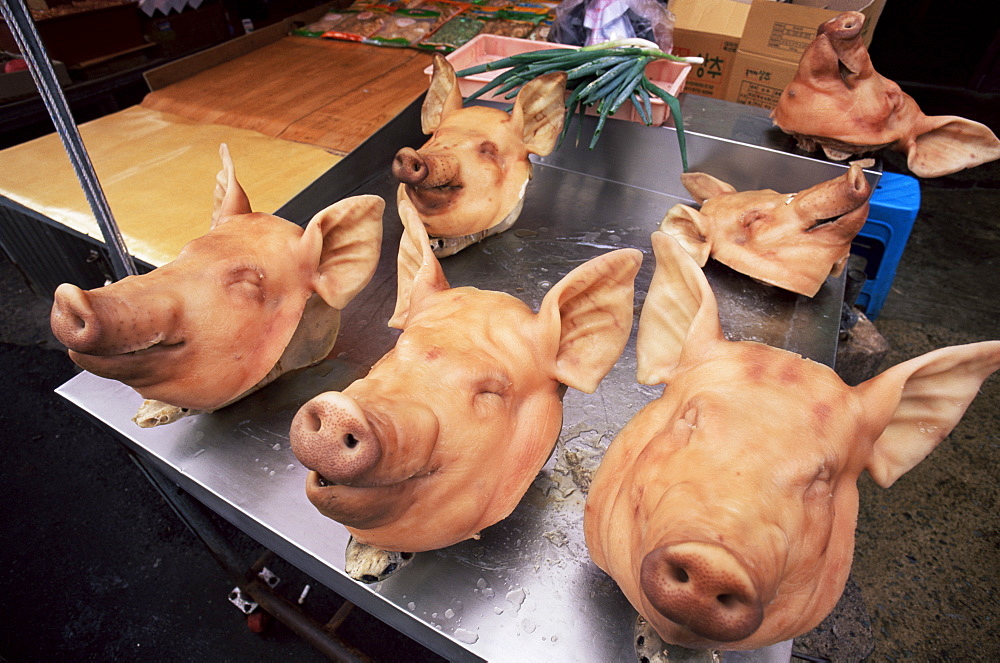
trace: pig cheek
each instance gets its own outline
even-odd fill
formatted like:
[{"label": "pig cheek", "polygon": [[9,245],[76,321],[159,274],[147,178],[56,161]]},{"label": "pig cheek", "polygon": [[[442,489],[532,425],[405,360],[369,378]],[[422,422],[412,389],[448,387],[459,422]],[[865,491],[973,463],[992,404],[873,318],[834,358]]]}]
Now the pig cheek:
[{"label": "pig cheek", "polygon": [[559,436],[562,425],[562,413],[561,394],[558,383],[540,385],[531,396],[522,397],[497,425],[492,449],[485,451],[481,464],[481,475],[491,477],[495,499],[495,521],[506,517],[516,506],[552,453]]},{"label": "pig cheek", "polygon": [[466,538],[503,519],[511,513],[550,454],[557,438],[561,421],[558,397],[528,399],[509,395],[517,404],[502,403],[499,396],[485,394],[474,397],[473,410],[458,429],[450,427],[442,434],[430,463],[441,470],[423,478],[414,492],[418,497],[414,505],[436,505],[422,517],[442,530],[454,532],[453,537]]},{"label": "pig cheek", "polygon": [[231,296],[219,302],[208,302],[198,311],[194,311],[182,321],[187,341],[185,356],[174,363],[185,368],[180,372],[190,382],[201,385],[213,385],[213,392],[227,394],[230,398],[238,396],[239,386],[249,379],[248,373],[256,370],[255,357],[268,352],[272,343],[277,342],[281,328],[289,323],[282,316],[282,300],[278,298]]},{"label": "pig cheek", "polygon": [[430,234],[444,236],[459,236],[469,234],[490,228],[502,219],[506,211],[501,209],[503,205],[503,191],[501,187],[500,174],[495,166],[485,168],[480,164],[474,163],[467,167],[463,165],[462,186],[451,190],[447,203],[431,211],[425,223]]},{"label": "pig cheek", "polygon": [[464,540],[475,535],[482,529],[492,523],[483,521],[484,509],[484,498],[493,492],[489,484],[496,480],[495,474],[486,475],[482,464],[467,458],[455,460],[433,475],[420,478],[413,487],[414,498],[407,515],[413,526],[426,527],[437,531],[437,535],[452,541]]},{"label": "pig cheek", "polygon": [[852,480],[845,481],[819,482],[807,489],[804,508],[797,526],[786,527],[791,552],[782,590],[793,596],[798,593],[805,597],[816,591],[822,593],[825,588],[843,585],[850,567],[850,560],[853,554],[853,540],[857,517],[857,490]]}]

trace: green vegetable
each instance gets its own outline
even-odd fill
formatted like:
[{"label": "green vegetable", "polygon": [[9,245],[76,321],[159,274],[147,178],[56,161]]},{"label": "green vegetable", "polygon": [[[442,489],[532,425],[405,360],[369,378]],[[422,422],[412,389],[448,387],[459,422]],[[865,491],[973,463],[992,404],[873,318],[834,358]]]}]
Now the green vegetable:
[{"label": "green vegetable", "polygon": [[647,125],[652,125],[651,94],[666,102],[673,119],[684,171],[688,170],[686,143],[679,102],[676,98],[650,81],[644,72],[647,64],[658,58],[684,62],[700,62],[701,58],[683,58],[662,52],[654,43],[640,39],[627,39],[576,49],[564,48],[529,51],[459,71],[456,76],[463,77],[490,71],[507,69],[470,96],[469,101],[490,92],[508,99],[514,98],[523,85],[538,76],[555,71],[565,71],[567,75],[567,89],[571,91],[566,101],[567,115],[560,141],[565,137],[574,115],[584,116],[588,107],[594,107],[598,115],[597,126],[590,142],[591,150],[596,145],[608,116],[616,113],[625,102],[631,100],[641,120]]}]

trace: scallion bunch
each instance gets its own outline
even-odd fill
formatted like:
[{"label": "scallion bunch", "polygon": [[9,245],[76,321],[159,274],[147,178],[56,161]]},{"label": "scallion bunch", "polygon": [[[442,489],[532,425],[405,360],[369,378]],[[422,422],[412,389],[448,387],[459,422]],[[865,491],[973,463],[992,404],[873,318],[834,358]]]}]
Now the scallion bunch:
[{"label": "scallion bunch", "polygon": [[567,118],[562,131],[564,138],[575,114],[583,117],[588,107],[594,107],[598,115],[597,126],[589,144],[591,149],[596,145],[608,116],[617,112],[626,101],[631,100],[642,121],[647,125],[652,125],[651,95],[662,99],[669,108],[674,121],[684,172],[688,169],[685,138],[679,102],[676,98],[650,81],[645,74],[645,67],[655,59],[667,59],[684,62],[700,63],[701,58],[684,58],[664,53],[652,42],[640,39],[627,39],[577,49],[565,48],[529,51],[459,71],[456,76],[463,77],[496,70],[507,69],[467,98],[472,100],[492,91],[506,99],[513,99],[524,84],[541,75],[556,71],[566,71],[568,88],[571,92],[566,101]]}]

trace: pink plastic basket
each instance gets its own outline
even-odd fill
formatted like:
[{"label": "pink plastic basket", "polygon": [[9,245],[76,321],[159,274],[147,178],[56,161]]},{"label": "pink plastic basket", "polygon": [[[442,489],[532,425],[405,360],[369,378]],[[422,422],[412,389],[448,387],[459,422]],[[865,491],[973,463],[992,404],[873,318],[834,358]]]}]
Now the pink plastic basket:
[{"label": "pink plastic basket", "polygon": [[[561,48],[579,48],[573,46],[492,35],[479,35],[446,56],[457,71],[488,62],[496,61],[514,54],[537,50]],[[657,60],[647,65],[646,74],[652,83],[676,97],[682,91],[692,65],[668,60]],[[459,79],[459,86],[463,97],[468,97],[499,74],[502,70],[483,73]],[[661,125],[667,118],[669,110],[663,100],[653,97],[651,103],[653,125]],[[639,122],[643,121],[629,100],[611,118]],[[487,94],[479,98],[487,101],[510,102],[499,96]],[[430,76],[433,68],[429,67],[424,70]],[[590,114],[596,114],[593,109],[589,109]]]}]

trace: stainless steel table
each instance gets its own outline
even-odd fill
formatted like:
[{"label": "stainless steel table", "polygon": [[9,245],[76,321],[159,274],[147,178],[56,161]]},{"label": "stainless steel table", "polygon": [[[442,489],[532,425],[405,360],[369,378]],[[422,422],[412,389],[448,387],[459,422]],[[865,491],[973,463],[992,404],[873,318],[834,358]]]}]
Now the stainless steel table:
[{"label": "stainless steel table", "polygon": [[[289,449],[288,425],[300,405],[320,391],[345,388],[392,346],[398,333],[386,326],[395,298],[395,258],[401,227],[394,210],[395,184],[387,168],[398,147],[423,143],[416,104],[277,212],[303,224],[315,210],[349,194],[375,193],[388,200],[382,256],[375,278],[344,312],[342,331],[332,358],[315,367],[291,374],[229,408],[154,429],[139,429],[130,419],[142,399],[128,387],[83,372],[56,390],[118,436],[131,450],[153,463],[183,489],[285,559],[373,615],[450,659],[505,661],[635,661],[631,634],[636,614],[614,583],[588,559],[582,531],[583,506],[590,478],[604,450],[622,425],[661,390],[636,384],[634,334],[620,361],[593,395],[567,391],[564,423],[557,449],[511,517],[483,532],[481,539],[416,556],[412,564],[382,583],[365,587],[343,574],[347,530],[320,515],[303,496],[306,472]],[[509,291],[536,309],[548,288],[581,262],[618,247],[636,247],[646,254],[636,285],[637,314],[654,269],[649,236],[672,204],[692,201],[679,183],[680,165],[674,130],[610,121],[594,151],[567,143],[551,156],[537,160],[521,218],[512,229],[442,261],[450,284]],[[691,170],[709,171],[741,189],[769,187],[789,193],[839,175],[843,166],[792,154],[790,140],[771,128],[765,111],[704,98],[684,96]],[[763,341],[831,365],[835,357],[844,279],[830,279],[813,300],[764,286],[711,261],[705,269],[720,301],[724,329],[730,338]],[[757,654],[759,659],[788,657],[788,642]],[[867,171],[874,185],[879,173]]]}]

